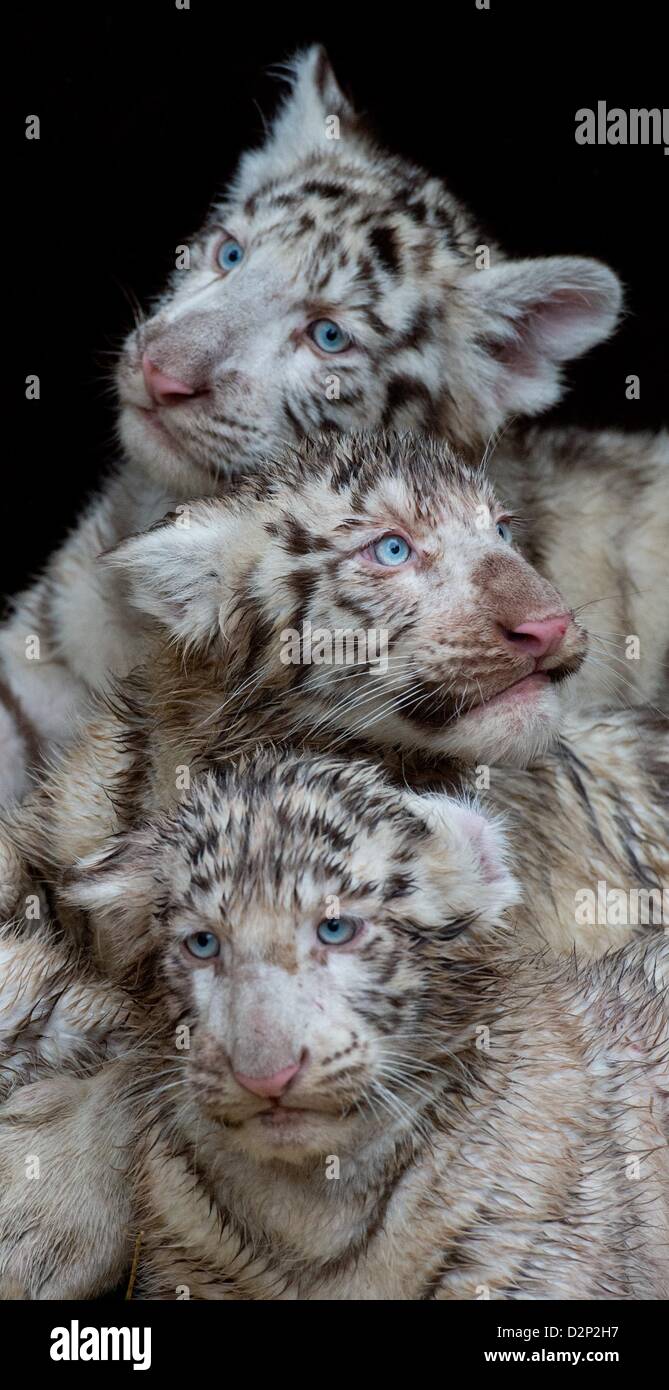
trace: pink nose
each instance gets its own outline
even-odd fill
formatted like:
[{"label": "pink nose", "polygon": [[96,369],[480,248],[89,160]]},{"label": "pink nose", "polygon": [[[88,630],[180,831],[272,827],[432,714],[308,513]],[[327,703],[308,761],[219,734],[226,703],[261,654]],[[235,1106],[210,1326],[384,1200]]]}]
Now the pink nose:
[{"label": "pink nose", "polygon": [[196,395],[196,391],[181,381],[162,372],[151,360],[149,356],[145,351],[142,358],[142,368],[145,385],[150,397],[156,404],[168,406],[176,403],[174,398]]},{"label": "pink nose", "polygon": [[571,616],[566,613],[561,615],[523,624],[511,630],[505,629],[505,637],[513,644],[538,657],[551,654],[558,649],[571,622]]},{"label": "pink nose", "polygon": [[255,1077],[235,1072],[233,1074],[238,1084],[246,1090],[260,1097],[275,1097],[281,1095],[287,1088],[289,1084],[301,1068],[302,1063],[298,1062],[268,1076]]}]

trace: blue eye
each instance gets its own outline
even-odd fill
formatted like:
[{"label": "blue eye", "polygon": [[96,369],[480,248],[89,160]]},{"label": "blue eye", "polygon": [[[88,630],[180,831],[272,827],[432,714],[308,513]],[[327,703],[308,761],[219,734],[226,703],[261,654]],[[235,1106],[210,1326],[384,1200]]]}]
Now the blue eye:
[{"label": "blue eye", "polygon": [[230,238],[223,241],[219,247],[216,256],[217,263],[221,269],[228,270],[234,269],[242,260],[244,256],[244,251],[239,242],[234,239]]},{"label": "blue eye", "polygon": [[220,954],[220,943],[218,937],[213,933],[201,930],[186,937],[184,944],[189,953],[199,959],[212,959]]},{"label": "blue eye", "polygon": [[508,544],[512,544],[512,532],[511,527],[506,521],[497,521],[496,526],[497,534]]},{"label": "blue eye", "polygon": [[308,331],[312,339],[321,350],[330,353],[338,353],[347,348],[351,342],[350,336],[335,322],[327,319],[322,319],[310,324]]},{"label": "blue eye", "polygon": [[357,934],[359,923],[353,918],[343,917],[339,918],[325,919],[318,924],[317,931],[318,939],[325,945],[339,946],[348,943]]},{"label": "blue eye", "polygon": [[396,566],[404,564],[410,557],[412,553],[410,547],[404,538],[398,535],[386,535],[373,545],[373,553],[379,563],[385,566]]}]

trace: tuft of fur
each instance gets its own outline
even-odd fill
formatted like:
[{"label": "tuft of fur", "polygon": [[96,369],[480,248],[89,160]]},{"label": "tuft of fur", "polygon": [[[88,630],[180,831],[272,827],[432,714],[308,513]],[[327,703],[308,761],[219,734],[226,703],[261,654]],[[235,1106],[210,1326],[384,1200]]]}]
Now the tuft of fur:
[{"label": "tuft of fur", "polygon": [[44,1074],[71,1072],[81,1075],[94,1071],[123,1047],[129,1030],[136,1021],[130,998],[95,971],[90,962],[72,949],[71,943],[64,944],[45,926],[29,929],[12,922],[0,930],[0,1100]]},{"label": "tuft of fur", "polygon": [[124,1098],[133,1081],[127,1060],[111,1060],[92,1074],[78,1076],[65,1071],[43,1076],[16,1089],[0,1106],[0,1300],[90,1299],[111,1291],[119,1283],[128,1267],[134,1239],[134,1225],[131,1170],[136,1150],[136,1117]]},{"label": "tuft of fur", "polygon": [[[518,929],[531,944],[538,926],[541,943],[557,954],[575,947],[581,957],[598,957],[635,936],[648,936],[669,926],[669,724],[649,710],[599,710],[567,717],[557,743],[530,770],[490,769],[490,788],[481,793],[483,804],[504,817],[512,838],[514,867],[524,892],[516,917]],[[606,900],[609,906],[593,906]]]},{"label": "tuft of fur", "polygon": [[113,1288],[126,1269],[132,1242],[132,1186],[130,1172],[136,1144],[135,1117],[124,1099],[134,1086],[134,1067],[142,1052],[142,1011],[135,1000],[102,976],[49,926],[32,924],[31,930],[17,923],[0,931],[0,1299],[88,1299]]}]

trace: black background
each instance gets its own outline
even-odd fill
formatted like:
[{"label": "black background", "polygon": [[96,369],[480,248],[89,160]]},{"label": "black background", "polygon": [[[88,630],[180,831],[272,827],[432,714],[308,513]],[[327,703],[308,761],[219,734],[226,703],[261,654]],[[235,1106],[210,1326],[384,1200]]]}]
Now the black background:
[{"label": "black background", "polygon": [[[668,295],[667,204],[669,160],[661,147],[577,146],[574,115],[580,106],[668,106],[661,5],[491,1],[491,11],[477,11],[474,0],[367,7],[330,1],[305,8],[193,0],[189,11],[178,11],[173,0],[137,0],[89,9],[72,5],[26,5],[9,66],[17,87],[10,122],[17,154],[17,187],[6,229],[4,283],[17,305],[4,327],[18,432],[6,455],[0,592],[12,592],[43,562],[114,454],[113,399],[108,382],[113,351],[132,322],[130,301],[158,290],[179,243],[193,232],[245,146],[257,141],[281,89],[266,69],[312,39],[325,41],[342,84],[369,114],[382,141],[443,176],[509,250],[517,254],[580,252],[594,255],[614,266],[627,286],[627,318],[616,338],[570,370],[572,389],[557,418],[634,428],[658,426],[666,417]],[[25,375],[41,375],[41,401],[24,401]],[[41,141],[25,141],[23,124],[30,113],[41,117]],[[625,377],[632,372],[641,376],[641,401],[625,400]]]},{"label": "black background", "polygon": [[[505,1354],[568,1351],[600,1354],[616,1351],[620,1361],[604,1365],[600,1378],[592,1363],[561,1367],[563,1377],[604,1385],[640,1378],[644,1387],[656,1378],[658,1355],[667,1323],[661,1302],[571,1301],[517,1302],[508,1311],[502,1301],[461,1301],[452,1309],[442,1302],[374,1308],[367,1302],[357,1315],[353,1305],[347,1305],[347,1349],[355,1338],[355,1362],[359,1377],[376,1381],[397,1371],[400,1340],[411,1348],[413,1367],[444,1359],[444,1338],[448,1338],[449,1365],[456,1361],[471,1373],[488,1374],[491,1385],[508,1384],[508,1369],[486,1362],[486,1353],[502,1350]],[[49,1378],[49,1384],[115,1384],[125,1375],[135,1385],[137,1375],[130,1362],[51,1361],[52,1328],[69,1328],[74,1318],[83,1327],[151,1327],[151,1368],[140,1372],[142,1385],[153,1378],[162,1385],[192,1385],[204,1365],[211,1364],[229,1377],[231,1358],[228,1348],[252,1347],[253,1371],[262,1380],[276,1377],[278,1339],[304,1345],[305,1330],[321,1340],[332,1339],[329,1314],[322,1326],[316,1307],[291,1315],[289,1304],[273,1315],[270,1302],[259,1309],[242,1302],[229,1312],[221,1302],[134,1302],[114,1304],[62,1302],[14,1303],[0,1306],[0,1332],[27,1374]],[[561,1331],[563,1336],[544,1337],[546,1324]],[[527,1340],[517,1334],[527,1328],[539,1334]],[[585,1336],[569,1335],[569,1328],[588,1330]],[[500,1328],[514,1330],[514,1337],[500,1335]],[[542,1375],[538,1365],[534,1369],[534,1380]],[[605,1329],[601,1337],[590,1329]],[[303,1384],[299,1370],[296,1384]]]}]

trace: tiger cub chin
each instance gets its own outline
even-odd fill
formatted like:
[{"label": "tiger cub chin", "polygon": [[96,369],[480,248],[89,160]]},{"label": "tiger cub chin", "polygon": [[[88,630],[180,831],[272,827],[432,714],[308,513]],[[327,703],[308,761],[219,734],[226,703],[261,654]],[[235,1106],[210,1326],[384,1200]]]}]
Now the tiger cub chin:
[{"label": "tiger cub chin", "polygon": [[519,888],[509,871],[503,831],[472,802],[397,789],[369,762],[262,754],[242,775],[228,767],[203,775],[182,807],[143,825],[78,867],[68,888],[72,902],[97,914],[114,966],[147,1010],[154,1063],[142,1063],[137,1229],[142,1231],[137,1293],[140,1298],[410,1300],[441,1299],[661,1298],[669,1293],[669,1020],[663,983],[669,968],[668,943],[631,947],[587,969],[518,951],[511,928]]}]

